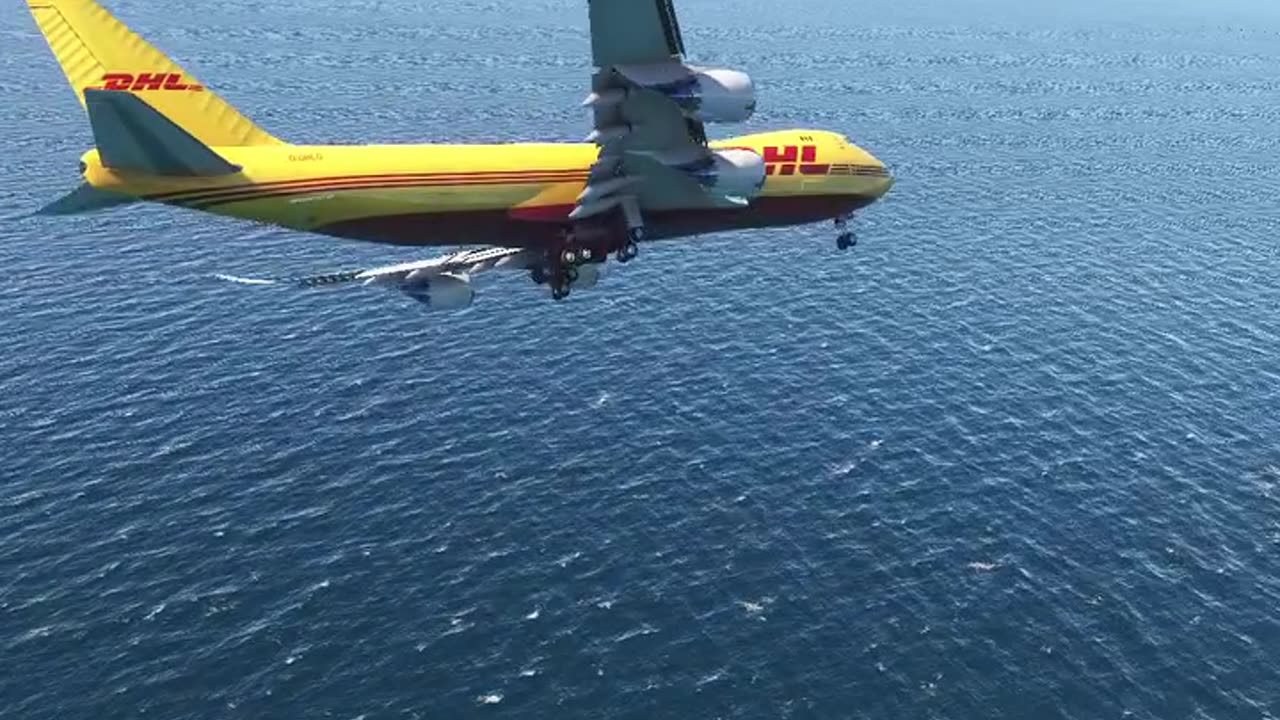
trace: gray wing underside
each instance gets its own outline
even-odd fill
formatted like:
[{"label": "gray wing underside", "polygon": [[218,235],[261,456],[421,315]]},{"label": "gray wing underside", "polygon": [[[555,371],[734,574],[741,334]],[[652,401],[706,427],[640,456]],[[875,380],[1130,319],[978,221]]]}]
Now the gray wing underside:
[{"label": "gray wing underside", "polygon": [[[594,62],[598,69],[592,80],[592,93],[603,94],[624,85],[632,85],[624,102],[594,107],[593,121],[601,151],[589,182],[606,182],[621,176],[635,180],[628,188],[643,209],[718,207],[725,203],[707,192],[698,182],[672,166],[696,162],[710,156],[702,123],[688,118],[677,104],[659,92],[637,88],[626,79],[641,74],[671,75],[671,80],[688,71],[682,66],[685,48],[671,0],[588,0]],[[612,137],[610,130],[626,127],[626,136]]]},{"label": "gray wing underside", "polygon": [[671,0],[589,0],[589,14],[594,66],[602,68],[618,65],[654,63],[679,59],[685,52],[679,27]]}]

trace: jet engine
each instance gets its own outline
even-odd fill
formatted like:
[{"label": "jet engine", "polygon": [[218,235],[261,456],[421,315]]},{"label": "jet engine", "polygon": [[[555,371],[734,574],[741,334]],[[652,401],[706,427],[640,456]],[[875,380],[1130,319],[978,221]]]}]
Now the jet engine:
[{"label": "jet engine", "polygon": [[690,76],[675,83],[652,88],[676,101],[688,115],[707,123],[736,123],[746,121],[754,114],[756,107],[756,98],[752,79],[746,74],[735,70],[688,68],[693,72]]},{"label": "jet engine", "polygon": [[[734,123],[746,121],[755,113],[756,99],[753,82],[747,74],[734,70],[692,67],[673,62],[642,65],[620,65],[615,68],[629,85],[621,87],[598,88],[587,97],[583,104],[597,109],[620,105],[628,99],[633,87],[646,89],[663,95],[675,102],[687,116],[703,122],[716,123]],[[593,137],[591,141],[629,133],[631,129],[625,125],[611,125],[596,130],[597,138]]]},{"label": "jet engine", "polygon": [[714,190],[716,194],[726,197],[748,199],[755,197],[763,186],[766,179],[766,166],[762,157],[757,153],[748,149],[726,149],[713,151],[710,157],[694,165],[684,166],[683,170],[695,178],[705,187]]},{"label": "jet engine", "polygon": [[438,274],[404,285],[400,289],[408,296],[434,309],[460,309],[468,307],[473,303],[475,293],[468,277],[454,274]]},{"label": "jet engine", "polygon": [[603,265],[595,263],[587,263],[576,268],[577,278],[572,282],[572,286],[576,289],[591,289],[597,285],[602,275]]}]

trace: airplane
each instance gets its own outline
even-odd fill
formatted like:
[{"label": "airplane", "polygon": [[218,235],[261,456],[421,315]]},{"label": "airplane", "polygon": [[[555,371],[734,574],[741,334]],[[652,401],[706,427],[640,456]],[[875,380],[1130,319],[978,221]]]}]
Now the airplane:
[{"label": "airplane", "polygon": [[594,125],[582,143],[294,145],[270,135],[91,0],[28,0],[28,7],[86,112],[96,147],[82,154],[79,167],[83,184],[38,212],[47,215],[77,214],[139,202],[157,203],[335,237],[405,246],[471,247],[442,257],[294,279],[219,276],[240,283],[330,287],[357,284],[389,287],[433,308],[463,308],[475,301],[472,277],[488,270],[520,270],[561,301],[574,290],[594,287],[610,254],[621,264],[636,258],[640,244],[722,231],[834,221],[841,251],[857,244],[849,225],[854,213],[883,197],[895,182],[885,164],[838,132],[798,128],[709,141],[707,123],[740,123],[753,116],[757,102],[753,80],[742,71],[689,65],[672,0],[587,0],[593,64],[590,95],[582,102]]}]

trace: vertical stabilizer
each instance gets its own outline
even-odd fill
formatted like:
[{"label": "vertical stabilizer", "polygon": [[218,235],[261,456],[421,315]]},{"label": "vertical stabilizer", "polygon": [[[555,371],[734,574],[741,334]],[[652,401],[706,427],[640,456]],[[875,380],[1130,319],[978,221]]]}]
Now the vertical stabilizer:
[{"label": "vertical stabilizer", "polygon": [[93,0],[27,0],[30,10],[83,106],[86,90],[108,90],[133,94],[207,147],[282,144],[279,140],[265,132],[163,54],[117,20]]}]

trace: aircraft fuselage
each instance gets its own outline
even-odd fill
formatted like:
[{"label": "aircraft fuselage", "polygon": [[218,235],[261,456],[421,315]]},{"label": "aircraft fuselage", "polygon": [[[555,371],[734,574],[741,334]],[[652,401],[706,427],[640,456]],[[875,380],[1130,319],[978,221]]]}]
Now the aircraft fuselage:
[{"label": "aircraft fuselage", "polygon": [[[492,244],[506,246],[533,246],[552,241],[562,233],[600,150],[595,144],[522,143],[489,145],[230,146],[212,148],[223,158],[242,169],[238,174],[210,177],[154,177],[104,168],[95,149],[83,156],[85,179],[96,188],[151,201],[338,237],[402,245]],[[646,212],[651,238],[674,238],[723,230],[803,224],[845,215],[874,202],[888,191],[894,182],[880,161],[836,132],[791,130],[743,136],[710,143],[713,148],[749,148],[760,154],[766,162],[766,182],[748,206],[704,209],[653,206]]]}]

